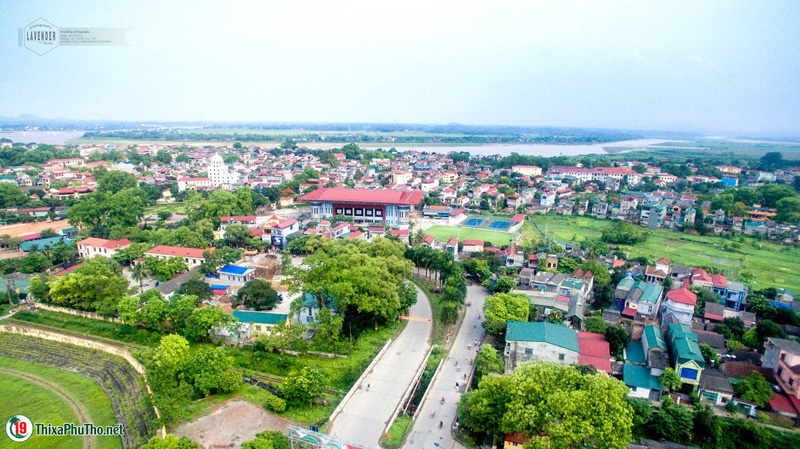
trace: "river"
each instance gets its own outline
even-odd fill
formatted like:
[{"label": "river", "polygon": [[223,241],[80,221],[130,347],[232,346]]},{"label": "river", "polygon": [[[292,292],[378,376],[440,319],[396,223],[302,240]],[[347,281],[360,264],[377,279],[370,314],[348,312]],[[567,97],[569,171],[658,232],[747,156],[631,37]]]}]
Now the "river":
[{"label": "river", "polygon": [[[525,155],[533,155],[549,157],[562,155],[573,156],[588,154],[601,154],[606,153],[603,147],[626,148],[630,150],[644,149],[648,146],[666,142],[665,140],[649,139],[639,139],[598,144],[578,144],[574,145],[560,144],[495,144],[473,145],[396,145],[398,151],[420,151],[442,153],[448,153],[452,151],[467,151],[474,155],[494,155],[507,156],[514,152]],[[65,144],[68,140],[81,137],[84,131],[20,131],[16,132],[0,132],[0,138],[7,138],[13,141],[26,143],[33,142],[58,145]],[[342,143],[315,142],[302,144],[310,148],[328,149],[342,147]],[[362,143],[361,147],[370,149],[379,148],[388,149],[392,147],[392,143]],[[225,145],[225,142],[209,142],[202,145]],[[163,142],[162,144],[173,144],[180,145],[182,142]]]}]

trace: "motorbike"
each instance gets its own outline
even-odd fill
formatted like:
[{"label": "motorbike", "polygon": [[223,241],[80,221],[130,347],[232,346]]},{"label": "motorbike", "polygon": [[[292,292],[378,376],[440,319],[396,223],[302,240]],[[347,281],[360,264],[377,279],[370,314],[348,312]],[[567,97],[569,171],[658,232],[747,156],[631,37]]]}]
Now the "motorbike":
[{"label": "motorbike", "polygon": [[435,415],[435,412],[436,411],[432,410],[430,415],[432,419]]},{"label": "motorbike", "polygon": [[443,426],[443,422],[441,421],[440,421],[438,427],[440,430]]},{"label": "motorbike", "polygon": [[440,402],[442,404],[444,404],[445,400],[445,398],[443,397],[441,397]]}]

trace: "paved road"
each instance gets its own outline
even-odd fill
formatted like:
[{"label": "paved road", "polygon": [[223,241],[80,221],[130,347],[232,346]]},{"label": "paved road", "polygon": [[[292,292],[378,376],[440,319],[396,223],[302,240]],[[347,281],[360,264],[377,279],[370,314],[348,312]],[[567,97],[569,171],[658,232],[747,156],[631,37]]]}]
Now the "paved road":
[{"label": "paved road", "polygon": [[[425,321],[409,321],[404,329],[386,350],[359,384],[354,385],[352,393],[340,414],[333,419],[326,433],[372,448],[378,448],[379,439],[392,414],[412,382],[419,367],[426,362],[426,357],[431,346],[432,323]],[[418,289],[418,299],[416,304],[410,308],[409,316],[419,318],[430,319],[432,314],[430,305],[424,293]],[[370,385],[369,391],[365,388]]]},{"label": "paved road", "polygon": [[[464,374],[468,376],[471,369],[470,360],[475,358],[477,349],[475,343],[481,339],[484,332],[482,326],[482,309],[488,291],[478,286],[469,286],[466,301],[473,303],[467,309],[464,319],[448,355],[440,370],[432,381],[427,394],[418,410],[415,422],[403,449],[435,448],[434,443],[438,443],[441,449],[462,448],[452,437],[451,430],[457,415],[457,404],[466,388]],[[439,421],[443,421],[443,429],[438,428]],[[431,419],[430,412],[435,410],[435,416]],[[441,397],[445,397],[445,404],[440,403]],[[455,364],[456,360],[461,368],[460,372]],[[457,381],[459,385],[458,391],[455,387]]]}]

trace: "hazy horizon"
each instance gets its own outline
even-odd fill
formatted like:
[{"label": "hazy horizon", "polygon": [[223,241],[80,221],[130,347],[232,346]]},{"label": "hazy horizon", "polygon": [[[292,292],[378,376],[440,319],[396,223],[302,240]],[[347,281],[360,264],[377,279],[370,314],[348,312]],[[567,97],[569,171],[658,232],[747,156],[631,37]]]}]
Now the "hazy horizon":
[{"label": "hazy horizon", "polygon": [[[225,5],[210,2],[110,4],[93,1],[58,3],[12,1],[0,5],[0,58],[6,67],[0,82],[0,116],[34,115],[39,117],[134,122],[265,122],[449,124],[673,131],[734,136],[800,136],[800,29],[800,5],[796,2],[734,2],[676,2],[661,4],[621,1],[596,3],[587,1],[482,3],[458,2],[379,4],[368,2],[266,2]],[[127,27],[128,47],[61,47],[41,56],[17,45],[17,30],[41,17],[59,27]]]}]

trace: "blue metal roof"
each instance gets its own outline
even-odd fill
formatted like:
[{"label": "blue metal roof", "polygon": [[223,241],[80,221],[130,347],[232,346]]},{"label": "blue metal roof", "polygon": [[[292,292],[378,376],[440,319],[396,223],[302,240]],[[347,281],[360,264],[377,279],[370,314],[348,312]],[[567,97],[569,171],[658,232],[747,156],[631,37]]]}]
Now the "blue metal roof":
[{"label": "blue metal roof", "polygon": [[228,265],[217,271],[220,273],[239,275],[245,274],[251,267],[245,267],[233,265]]},{"label": "blue metal roof", "polygon": [[[19,246],[22,251],[27,252],[35,250],[42,250],[48,247],[52,247],[64,240],[63,236],[59,236],[53,237],[20,242]],[[65,243],[70,242],[67,239]]]},{"label": "blue metal roof", "polygon": [[210,286],[212,290],[226,290],[230,287],[226,285],[212,285]]}]

